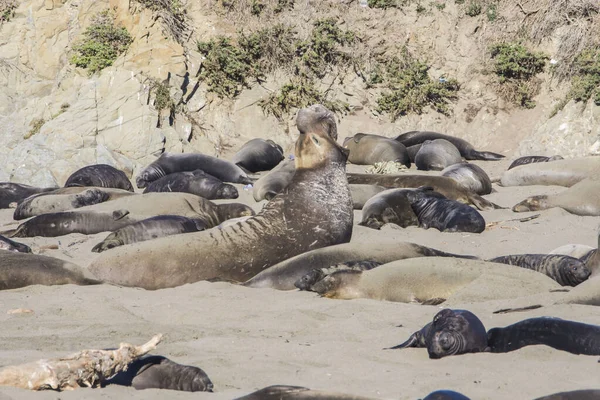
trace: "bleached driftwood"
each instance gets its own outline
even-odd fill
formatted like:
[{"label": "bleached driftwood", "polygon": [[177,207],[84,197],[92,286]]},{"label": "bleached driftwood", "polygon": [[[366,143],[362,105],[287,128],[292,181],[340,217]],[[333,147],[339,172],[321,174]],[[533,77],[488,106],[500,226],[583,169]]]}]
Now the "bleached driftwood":
[{"label": "bleached driftwood", "polygon": [[119,348],[115,350],[85,350],[62,358],[45,360],[14,366],[9,366],[0,370],[0,386],[9,386],[34,390],[52,389],[57,390],[73,390],[79,387],[96,387],[104,380],[109,379],[116,374],[127,369],[128,365],[155,348],[162,338],[162,334],[158,334],[146,343],[140,346],[136,346],[126,343],[121,343]]}]

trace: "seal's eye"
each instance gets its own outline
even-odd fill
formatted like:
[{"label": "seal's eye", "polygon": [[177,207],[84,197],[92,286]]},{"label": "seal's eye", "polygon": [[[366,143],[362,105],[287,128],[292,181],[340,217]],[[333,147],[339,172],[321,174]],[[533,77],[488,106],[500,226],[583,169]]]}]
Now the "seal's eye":
[{"label": "seal's eye", "polygon": [[314,135],[312,136],[311,137],[312,141],[317,145],[319,145],[319,141]]}]

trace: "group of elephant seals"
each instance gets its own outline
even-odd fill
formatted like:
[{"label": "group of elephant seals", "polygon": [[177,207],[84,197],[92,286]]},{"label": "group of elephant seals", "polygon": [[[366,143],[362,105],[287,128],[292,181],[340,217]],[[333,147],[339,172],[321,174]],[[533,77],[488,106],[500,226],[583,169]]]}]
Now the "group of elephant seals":
[{"label": "group of elephant seals", "polygon": [[559,155],[549,157],[545,156],[527,156],[521,157],[513,161],[510,165],[507,170],[509,170],[518,166],[523,165],[535,163],[548,162],[565,159]]},{"label": "group of elephant seals", "polygon": [[160,157],[145,168],[140,172],[136,179],[136,184],[139,189],[144,188],[150,183],[160,178],[172,173],[179,172],[193,171],[200,169],[224,182],[249,184],[253,182],[242,169],[232,162],[204,154],[194,153],[188,153],[178,154],[165,152]]},{"label": "group of elephant seals", "polygon": [[57,188],[40,188],[28,185],[9,182],[0,182],[0,209],[10,208],[24,199],[35,194],[52,191]]},{"label": "group of elephant seals", "polygon": [[299,279],[294,284],[294,286],[301,290],[308,291],[312,290],[312,285],[334,272],[342,270],[350,270],[363,271],[373,269],[383,264],[381,263],[368,260],[363,260],[359,261],[353,261],[341,263],[325,268],[314,269]]},{"label": "group of elephant seals", "polygon": [[253,185],[253,197],[255,201],[270,200],[285,189],[291,182],[296,171],[295,162],[293,159],[285,159],[278,164],[275,168],[265,175],[259,178]]},{"label": "group of elephant seals", "polygon": [[234,400],[373,400],[375,399],[358,396],[322,391],[312,390],[306,387],[281,385],[273,385],[259,390],[244,396],[240,397]]},{"label": "group of elephant seals", "polygon": [[490,329],[487,334],[489,350],[494,353],[503,353],[513,351],[529,345],[545,345],[560,350],[576,354],[600,356],[600,326],[565,320],[557,318],[539,317],[524,320],[506,327]]},{"label": "group of elephant seals", "polygon": [[415,226],[419,225],[419,220],[412,207],[411,202],[408,197],[408,193],[413,189],[388,189],[372,197],[366,202],[362,208],[362,221],[358,224],[374,229],[379,229],[384,225],[390,223],[395,224],[404,228],[410,226]]},{"label": "group of elephant seals", "polygon": [[31,253],[31,248],[28,246],[24,244],[13,241],[5,237],[0,235],[0,250],[16,252],[27,253]]},{"label": "group of elephant seals", "polygon": [[351,137],[347,137],[342,145],[350,151],[348,161],[354,164],[361,165],[372,165],[378,162],[395,161],[409,168],[411,164],[406,147],[402,144],[390,138],[372,134],[358,133]]},{"label": "group of elephant seals", "polygon": [[454,145],[459,151],[462,157],[468,160],[499,160],[505,157],[503,155],[495,153],[475,150],[473,146],[465,140],[455,137],[435,132],[425,131],[412,131],[399,135],[394,139],[402,143],[407,147],[421,144],[427,140],[445,139]]},{"label": "group of elephant seals", "polygon": [[233,157],[232,162],[246,170],[255,173],[261,171],[266,171],[270,170],[279,164],[285,157],[282,147],[273,141],[257,138],[245,143]]},{"label": "group of elephant seals", "polygon": [[132,192],[134,191],[132,184],[123,171],[117,169],[107,164],[96,164],[86,166],[76,171],[70,175],[65,184],[64,187],[98,187],[122,189]]},{"label": "group of elephant seals", "polygon": [[123,227],[111,233],[101,242],[92,248],[92,252],[100,252],[120,246],[177,234],[201,231],[207,229],[206,225],[201,221],[175,215],[161,215],[139,221]]},{"label": "group of elephant seals", "polygon": [[415,156],[415,164],[419,170],[423,170],[427,171],[431,170],[440,171],[449,166],[462,162],[462,158],[460,153],[456,147],[450,142],[444,139],[436,139],[434,140],[428,140],[424,141]]},{"label": "group of elephant seals", "polygon": [[474,164],[468,163],[457,163],[446,168],[441,172],[441,176],[452,178],[464,187],[471,191],[480,195],[486,195],[492,193],[492,183],[487,173],[480,167]]},{"label": "group of elephant seals", "polygon": [[600,216],[600,196],[597,194],[600,193],[600,178],[596,177],[582,180],[570,187],[556,194],[550,195],[540,195],[530,197],[517,204],[513,208],[513,212],[520,212],[544,210],[555,207],[559,207],[573,214],[583,216]]},{"label": "group of elephant seals", "polygon": [[426,325],[421,330],[414,333],[403,343],[389,349],[401,349],[413,347],[420,348],[427,348],[428,353],[430,358],[437,359],[448,356],[485,351],[488,345],[488,340],[486,330],[483,324],[479,318],[469,311],[463,310],[443,309],[434,316],[433,321]]},{"label": "group of elephant seals", "polygon": [[492,262],[506,264],[537,271],[546,275],[553,279],[562,286],[576,286],[589,278],[591,272],[581,260],[573,257],[561,255],[529,254],[523,254],[521,255],[512,255],[497,257],[488,261]]},{"label": "group of elephant seals", "polygon": [[151,355],[140,358],[129,364],[126,370],[118,373],[111,378],[102,382],[101,387],[112,385],[131,386],[138,390],[149,389],[161,389],[191,392],[212,392],[213,384],[207,374],[201,369],[197,367],[178,364],[162,356]]},{"label": "group of elephant seals", "polygon": [[597,174],[600,169],[600,157],[592,156],[587,157],[559,160],[548,163],[538,163],[522,165],[506,171],[502,175],[500,182],[502,186],[553,185],[570,187],[587,178],[597,177]]},{"label": "group of elephant seals", "polygon": [[336,130],[334,114],[319,104],[298,111],[297,127],[300,132],[295,151],[296,172],[292,181],[283,192],[266,204],[260,213],[254,217],[227,227],[172,237],[168,237],[121,247],[102,254],[91,264],[90,269],[99,279],[120,285],[154,289],[172,287],[201,280],[218,279],[245,281],[272,265],[307,251],[350,241],[353,224],[353,209],[345,171],[347,156],[347,150],[339,146],[330,135]]},{"label": "group of elephant seals", "polygon": [[218,199],[235,199],[239,197],[239,193],[233,185],[225,183],[200,169],[199,170],[173,173],[158,179],[148,184],[143,193],[160,192],[181,192],[194,194],[209,200]]}]

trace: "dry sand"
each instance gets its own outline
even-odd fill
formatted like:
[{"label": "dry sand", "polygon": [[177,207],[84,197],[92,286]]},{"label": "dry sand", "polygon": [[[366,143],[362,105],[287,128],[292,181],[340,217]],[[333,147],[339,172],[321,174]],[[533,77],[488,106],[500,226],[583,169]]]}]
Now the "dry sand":
[{"label": "dry sand", "polygon": [[[36,393],[6,388],[0,389],[0,400],[4,399],[159,398],[230,399],[272,384],[287,384],[385,399],[417,399],[435,390],[451,388],[475,399],[530,399],[559,391],[600,387],[598,357],[577,356],[542,346],[532,346],[507,354],[473,354],[430,360],[425,349],[381,350],[403,341],[428,322],[443,306],[425,306],[366,300],[343,301],[320,298],[313,293],[244,288],[233,284],[200,282],[176,288],[154,291],[105,285],[86,287],[69,285],[52,287],[34,286],[0,293],[0,364],[7,365],[64,355],[83,349],[114,347],[124,341],[141,345],[157,332],[166,336],[155,352],[180,363],[194,365],[203,368],[214,383],[216,393],[184,393],[153,390],[139,391],[121,387],[60,393]],[[565,244],[575,243],[595,246],[600,217],[578,217],[560,209],[517,214],[508,209],[481,212],[487,222],[504,221],[541,213],[539,218],[525,222],[509,221],[490,226],[481,234],[445,233],[417,228],[372,230],[356,226],[352,241],[375,241],[382,238],[413,242],[446,251],[488,258],[506,254],[545,253]],[[486,327],[503,326],[534,316],[551,316],[600,325],[600,308],[591,306],[557,305],[526,312],[500,315],[492,314],[499,304],[489,302],[457,305],[477,314]],[[86,267],[97,255],[89,250],[109,233],[88,236],[76,234],[55,238],[18,239],[32,247],[34,252],[57,257]],[[499,187],[494,183],[495,192],[485,198],[509,208],[530,195],[554,193],[565,189],[558,187]],[[498,162],[476,162],[492,176],[498,176],[511,162],[506,160]],[[0,225],[9,230],[12,219],[12,210],[0,210]],[[238,200],[259,208],[249,192],[239,186],[241,195]],[[7,314],[8,309],[31,308],[32,314]],[[363,167],[349,166],[349,171],[364,171]],[[355,223],[360,220],[360,212],[355,212]],[[41,249],[54,244],[58,249]]]}]

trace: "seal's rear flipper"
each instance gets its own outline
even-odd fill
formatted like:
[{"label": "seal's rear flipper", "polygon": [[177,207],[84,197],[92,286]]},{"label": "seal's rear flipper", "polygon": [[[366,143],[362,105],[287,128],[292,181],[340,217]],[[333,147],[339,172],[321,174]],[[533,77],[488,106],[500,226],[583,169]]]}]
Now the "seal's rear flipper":
[{"label": "seal's rear flipper", "polygon": [[539,305],[524,306],[526,307],[510,308],[502,309],[494,311],[493,314],[502,314],[515,312],[519,312],[532,310],[540,308],[544,307],[543,306],[538,304]]},{"label": "seal's rear flipper", "polygon": [[473,151],[472,155],[474,159],[479,160],[495,161],[498,160],[505,158],[505,156],[500,154],[491,152],[483,151]]},{"label": "seal's rear flipper", "polygon": [[274,385],[262,389],[245,396],[238,398],[234,400],[276,400],[295,397],[293,396],[303,392],[310,391],[310,389],[305,387],[296,386],[278,385]]},{"label": "seal's rear flipper", "polygon": [[422,305],[437,305],[441,304],[447,300],[448,299],[442,298],[430,298],[432,299],[422,300],[416,299],[416,301]]},{"label": "seal's rear flipper", "polygon": [[491,202],[479,195],[474,193],[470,194],[469,199],[474,206],[479,210],[484,211],[495,209],[506,209],[506,207],[502,207],[496,204]]},{"label": "seal's rear flipper", "polygon": [[387,348],[384,348],[384,350],[391,349],[401,349],[413,347],[416,348],[426,347],[426,345],[423,340],[422,340],[420,331],[419,331],[412,334],[407,341],[395,346]]}]

